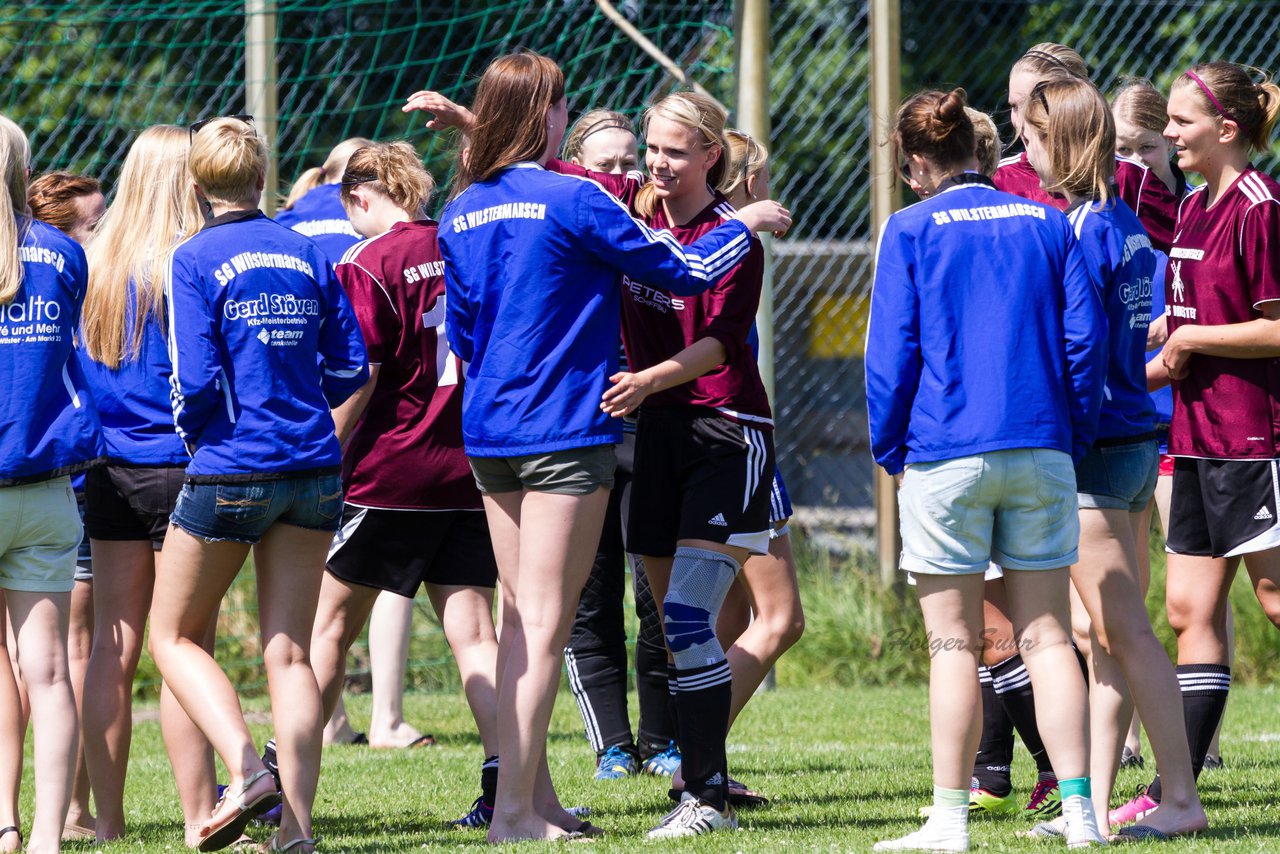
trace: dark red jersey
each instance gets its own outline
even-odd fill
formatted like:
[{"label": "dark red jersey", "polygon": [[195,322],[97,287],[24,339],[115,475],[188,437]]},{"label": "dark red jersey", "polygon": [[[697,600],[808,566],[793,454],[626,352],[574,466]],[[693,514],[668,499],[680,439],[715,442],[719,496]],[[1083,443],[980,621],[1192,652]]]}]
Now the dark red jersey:
[{"label": "dark red jersey", "polygon": [[400,222],[384,234],[352,246],[334,270],[352,301],[367,347],[369,362],[380,366],[376,387],[343,457],[348,503],[374,508],[414,510],[480,509],[481,501],[462,445],[462,371],[459,358],[449,351],[445,333],[445,286],[434,221]]},{"label": "dark red jersey", "polygon": [[[1156,248],[1167,253],[1172,240],[1174,223],[1181,194],[1172,192],[1144,163],[1137,159],[1117,156],[1115,177],[1120,196],[1138,216]],[[1039,177],[1024,153],[1002,159],[993,179],[998,189],[1024,198],[1053,206],[1065,211],[1069,205],[1065,197],[1047,192],[1042,188]]]},{"label": "dark red jersey", "polygon": [[[714,337],[723,344],[727,354],[725,363],[686,384],[649,396],[643,406],[689,405],[712,408],[734,421],[772,427],[770,404],[752,351],[747,342],[761,295],[764,257],[761,243],[753,236],[749,256],[711,289],[695,297],[680,297],[623,275],[622,316],[623,338],[631,370],[638,372],[670,358],[701,338]],[[733,216],[734,209],[719,192],[710,204],[685,225],[675,226],[668,222],[661,204],[647,222],[651,228],[668,230],[681,244],[689,245]]]},{"label": "dark red jersey", "polygon": [[[1203,186],[1188,194],[1181,205],[1166,278],[1166,311],[1170,333],[1185,324],[1214,325],[1235,324],[1261,318],[1260,304],[1280,299],[1280,184],[1250,166],[1221,196],[1211,209],[1205,209],[1206,190]],[[1189,377],[1173,383],[1174,408],[1169,444],[1171,455],[1221,459],[1268,459],[1280,457],[1280,358],[1241,359],[1194,354],[1189,361]]]}]

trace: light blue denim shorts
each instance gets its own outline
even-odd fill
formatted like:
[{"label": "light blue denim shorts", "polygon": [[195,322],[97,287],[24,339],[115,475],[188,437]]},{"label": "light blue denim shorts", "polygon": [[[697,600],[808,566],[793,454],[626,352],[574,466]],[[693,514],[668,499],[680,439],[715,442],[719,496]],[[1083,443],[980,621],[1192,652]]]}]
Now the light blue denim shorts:
[{"label": "light blue denim shorts", "polygon": [[991,561],[1010,570],[1044,570],[1066,567],[1076,562],[1079,534],[1075,472],[1070,455],[1051,449],[1009,449],[943,461],[911,464],[906,469],[899,494],[901,535],[903,544],[900,569],[916,574],[985,574]]},{"label": "light blue denim shorts", "polygon": [[1095,447],[1076,467],[1078,500],[1080,508],[1099,509],[1121,509],[1133,513],[1141,512],[1148,504],[1154,492],[1159,466],[1158,442],[1153,438],[1134,442]]}]

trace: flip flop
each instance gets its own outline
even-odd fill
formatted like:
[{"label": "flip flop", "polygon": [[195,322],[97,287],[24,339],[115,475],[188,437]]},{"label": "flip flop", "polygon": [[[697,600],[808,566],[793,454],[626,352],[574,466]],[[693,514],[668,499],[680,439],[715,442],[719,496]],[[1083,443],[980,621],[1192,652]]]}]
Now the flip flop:
[{"label": "flip flop", "polygon": [[265,852],[287,852],[301,845],[310,845],[314,849],[318,844],[318,839],[314,838],[299,838],[292,841],[282,847],[279,846],[277,836],[273,834],[269,841],[265,846],[261,846],[259,850]]},{"label": "flip flop", "polygon": [[21,845],[22,839],[19,826],[13,825],[0,828],[0,838],[9,833],[13,833],[17,835],[19,840],[19,844]]},{"label": "flip flop", "polygon": [[61,841],[71,841],[96,840],[96,830],[75,824],[69,824],[64,826],[61,837]]},{"label": "flip flop", "polygon": [[223,802],[230,802],[235,808],[221,825],[205,825],[210,830],[199,843],[198,850],[204,852],[221,850],[235,843],[241,836],[252,819],[270,810],[281,802],[281,796],[273,784],[270,790],[251,802],[244,802],[245,794],[255,782],[265,777],[270,777],[270,771],[265,769],[249,777],[235,793],[230,787],[225,791],[214,811],[215,816]]},{"label": "flip flop", "polygon": [[591,838],[597,838],[605,835],[605,830],[595,825],[588,821],[584,821],[572,832],[580,834],[582,837]]},{"label": "flip flop", "polygon": [[1130,842],[1153,841],[1161,842],[1168,841],[1168,835],[1154,827],[1143,825],[1133,825],[1119,829],[1113,836],[1113,841]]},{"label": "flip flop", "polygon": [[1018,832],[1017,836],[1022,838],[1038,840],[1055,840],[1065,838],[1065,832],[1051,822],[1042,822],[1035,825],[1031,830]]},{"label": "flip flop", "polygon": [[[435,746],[438,742],[433,734],[423,734],[409,743],[404,745],[378,745],[373,749],[385,750],[413,749],[417,748]],[[367,740],[362,743],[368,744]],[[363,734],[360,735],[363,739]]]},{"label": "flip flop", "polygon": [[353,746],[367,746],[370,744],[366,734],[358,731],[354,736],[346,745]]}]

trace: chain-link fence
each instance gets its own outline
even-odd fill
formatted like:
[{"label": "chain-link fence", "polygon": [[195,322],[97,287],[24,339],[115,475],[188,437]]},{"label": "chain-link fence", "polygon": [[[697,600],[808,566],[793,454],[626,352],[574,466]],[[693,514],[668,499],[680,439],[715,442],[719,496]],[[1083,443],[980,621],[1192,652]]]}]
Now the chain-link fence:
[{"label": "chain-link fence", "polygon": [[[872,466],[867,447],[861,359],[870,282],[870,153],[874,143],[868,96],[870,73],[868,4],[860,0],[776,0],[771,5],[771,100],[773,193],[796,211],[796,228],[775,246],[775,369],[779,459],[797,505],[840,508],[846,523],[871,505]],[[438,177],[448,173],[447,139],[422,132],[420,118],[399,112],[404,96],[419,88],[436,88],[467,102],[480,71],[493,55],[523,46],[546,52],[566,68],[573,113],[602,105],[634,114],[677,84],[588,0],[497,0],[485,3],[438,0],[280,0],[277,7],[280,176],[283,182],[322,159],[333,143],[351,135],[413,139]],[[245,97],[245,22],[242,4],[210,0],[69,3],[46,1],[0,4],[0,74],[7,82],[0,109],[29,131],[35,148],[34,169],[68,168],[101,177],[109,190],[129,142],[146,125],[241,111]],[[1158,2],[1151,0],[951,0],[947,3],[901,0],[901,59],[903,94],[925,86],[963,85],[975,106],[993,112],[1009,140],[1005,92],[1008,69],[1027,47],[1039,41],[1061,41],[1081,51],[1105,92],[1124,75],[1146,75],[1162,88],[1190,63],[1219,57],[1271,69],[1280,65],[1274,1]],[[735,102],[734,0],[626,0],[615,4],[650,40],[727,105]],[[227,652],[242,663],[248,684],[260,679],[245,591],[238,589],[227,615],[243,648]],[[416,665],[444,662],[448,653],[438,633],[415,638]],[[452,671],[413,668],[421,684],[434,685]]]}]

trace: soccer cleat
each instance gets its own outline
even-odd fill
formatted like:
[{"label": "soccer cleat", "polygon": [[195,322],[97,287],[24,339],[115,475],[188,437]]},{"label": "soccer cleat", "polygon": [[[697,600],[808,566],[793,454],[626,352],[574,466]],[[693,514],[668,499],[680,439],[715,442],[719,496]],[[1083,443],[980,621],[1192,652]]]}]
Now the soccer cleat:
[{"label": "soccer cleat", "polygon": [[1125,746],[1122,751],[1119,767],[1120,769],[1131,768],[1142,768],[1144,765],[1144,760],[1141,754],[1133,752],[1128,746]]},{"label": "soccer cleat", "polygon": [[951,832],[941,832],[927,824],[919,830],[897,839],[876,842],[872,851],[920,851],[943,852],[963,852],[968,849],[969,839],[967,831],[962,828]]},{"label": "soccer cleat", "polygon": [[1210,754],[1211,755],[1206,755],[1203,765],[1203,770],[1217,770],[1223,768],[1223,761],[1221,755],[1214,756]]},{"label": "soccer cleat", "polygon": [[641,761],[641,771],[646,774],[654,776],[671,777],[681,765],[681,751],[674,740],[669,743],[667,748],[651,755]]},{"label": "soccer cleat", "polygon": [[1026,805],[1023,812],[1039,821],[1044,821],[1055,817],[1061,814],[1062,804],[1057,780],[1052,778],[1038,780]]},{"label": "soccer cleat", "polygon": [[447,823],[449,827],[460,830],[473,829],[481,829],[490,827],[494,808],[484,803],[483,796],[475,800],[470,811],[460,818]]},{"label": "soccer cleat", "polygon": [[1112,827],[1120,827],[1140,820],[1158,807],[1159,803],[1147,795],[1147,786],[1139,786],[1133,799],[1108,813],[1108,821]]},{"label": "soccer cleat", "polygon": [[720,830],[738,830],[738,821],[733,808],[727,804],[723,813],[687,792],[677,806],[663,818],[659,824],[648,832],[647,839],[658,839],[686,837],[701,835]]},{"label": "soccer cleat", "polygon": [[634,754],[622,747],[614,745],[608,748],[597,760],[597,769],[594,777],[595,781],[604,781],[621,779],[639,774],[639,768],[637,760]]},{"label": "soccer cleat", "polygon": [[[985,815],[1012,815],[1018,812],[1017,802],[1012,793],[1002,797],[976,786],[970,789],[968,813],[970,817]],[[928,818],[932,811],[932,806],[919,807],[918,813],[921,817]]]}]

